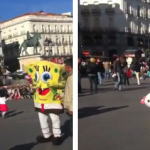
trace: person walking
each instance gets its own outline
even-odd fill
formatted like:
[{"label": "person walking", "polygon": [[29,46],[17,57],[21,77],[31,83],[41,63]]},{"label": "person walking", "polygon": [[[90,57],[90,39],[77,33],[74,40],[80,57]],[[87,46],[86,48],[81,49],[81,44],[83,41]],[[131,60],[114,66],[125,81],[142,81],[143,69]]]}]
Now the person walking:
[{"label": "person walking", "polygon": [[78,93],[81,93],[82,92],[81,81],[81,68],[82,70],[81,65],[81,59],[79,57],[78,62]]},{"label": "person walking", "polygon": [[135,76],[136,74],[137,85],[140,85],[140,72],[141,68],[140,59],[135,59],[134,66]]},{"label": "person walking", "polygon": [[110,61],[107,61],[103,62],[103,63],[105,71],[105,78],[107,81],[110,77],[110,76],[111,62]]},{"label": "person walking", "polygon": [[72,137],[73,131],[72,133],[73,123],[73,61],[72,59],[68,59],[64,61],[65,65],[66,71],[68,73],[68,77],[66,82],[64,96],[64,108],[66,109],[67,113],[67,114],[70,118],[70,123],[71,135]]},{"label": "person walking", "polygon": [[103,64],[100,59],[97,59],[96,62],[97,67],[97,71],[98,81],[99,85],[102,85],[102,80],[104,71],[104,67]]},{"label": "person walking", "polygon": [[89,63],[87,67],[87,72],[90,84],[90,92],[93,93],[93,84],[94,86],[94,92],[97,93],[98,87],[97,88],[98,83],[97,85],[98,80],[97,82],[98,79],[97,74],[97,69],[96,60],[93,58],[91,58]]},{"label": "person walking", "polygon": [[123,57],[121,62],[122,66],[123,74],[123,81],[124,85],[127,85],[125,84],[130,85],[129,81],[129,77],[127,76],[128,66],[127,62],[125,57]]},{"label": "person walking", "polygon": [[114,86],[115,88],[116,89],[120,91],[122,90],[122,69],[120,59],[121,58],[117,57],[115,62],[114,63],[114,73],[115,73],[117,77],[117,81]]}]

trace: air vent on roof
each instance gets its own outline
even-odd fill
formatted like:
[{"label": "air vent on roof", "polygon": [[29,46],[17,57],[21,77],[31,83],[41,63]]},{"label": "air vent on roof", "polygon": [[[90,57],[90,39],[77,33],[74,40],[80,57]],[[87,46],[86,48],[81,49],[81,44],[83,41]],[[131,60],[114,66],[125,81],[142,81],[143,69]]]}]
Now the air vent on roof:
[{"label": "air vent on roof", "polygon": [[39,10],[39,13],[43,13],[45,12],[41,10],[40,12]]}]

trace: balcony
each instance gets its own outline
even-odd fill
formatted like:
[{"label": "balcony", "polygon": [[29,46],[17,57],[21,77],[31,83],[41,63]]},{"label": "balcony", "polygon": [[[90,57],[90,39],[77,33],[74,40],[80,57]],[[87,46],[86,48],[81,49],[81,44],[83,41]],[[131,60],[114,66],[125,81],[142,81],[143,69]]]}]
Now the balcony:
[{"label": "balcony", "polygon": [[52,30],[50,30],[49,33],[54,33],[54,31]]},{"label": "balcony", "polygon": [[66,41],[62,42],[62,44],[63,46],[67,46],[69,44],[67,43],[69,42]]},{"label": "balcony", "polygon": [[67,33],[66,30],[61,30],[60,33]]},{"label": "balcony", "polygon": [[8,39],[13,37],[12,36],[12,35],[8,35]]},{"label": "balcony", "polygon": [[100,16],[101,14],[101,10],[98,8],[94,8],[93,10],[92,8],[92,12],[91,10],[92,15],[96,16]]},{"label": "balcony", "polygon": [[70,34],[74,33],[70,30],[69,29],[66,33]]},{"label": "balcony", "polygon": [[73,42],[71,41],[69,41],[69,45],[73,45]]},{"label": "balcony", "polygon": [[89,27],[84,27],[83,26],[82,31],[88,31],[88,32],[92,29]]},{"label": "balcony", "polygon": [[104,30],[102,28],[98,27],[93,27],[92,32],[103,32]]},{"label": "balcony", "polygon": [[56,46],[61,46],[61,42],[56,42]]},{"label": "balcony", "polygon": [[148,18],[148,14],[146,14],[148,13],[144,14],[144,19],[147,20]]},{"label": "balcony", "polygon": [[114,27],[108,27],[110,28],[105,28],[105,32],[111,33],[115,33],[119,31]]},{"label": "balcony", "polygon": [[109,15],[111,15],[115,14],[115,8],[109,7],[105,9],[105,13]]},{"label": "balcony", "polygon": [[48,45],[52,46],[55,46],[56,44],[53,42]]},{"label": "balcony", "polygon": [[82,9],[81,11],[81,15],[85,16],[89,16],[90,14],[90,10],[88,9]]}]

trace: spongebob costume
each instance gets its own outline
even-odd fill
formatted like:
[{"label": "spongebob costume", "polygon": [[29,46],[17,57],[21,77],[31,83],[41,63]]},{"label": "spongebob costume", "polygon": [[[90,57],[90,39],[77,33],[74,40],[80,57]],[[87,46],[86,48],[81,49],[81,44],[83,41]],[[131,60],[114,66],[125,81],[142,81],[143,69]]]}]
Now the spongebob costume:
[{"label": "spongebob costume", "polygon": [[[25,67],[28,74],[31,77],[32,81],[32,85],[36,90],[34,93],[33,97],[34,101],[35,111],[38,112],[39,119],[43,135],[44,136],[38,136],[36,141],[42,143],[52,141],[54,145],[60,145],[62,140],[61,136],[60,121],[59,114],[63,113],[63,111],[62,100],[60,96],[62,94],[62,90],[66,87],[65,86],[67,75],[65,71],[65,67],[62,65],[46,61],[39,61]],[[50,131],[48,122],[48,117],[50,117],[52,122],[52,127],[53,135]]]}]

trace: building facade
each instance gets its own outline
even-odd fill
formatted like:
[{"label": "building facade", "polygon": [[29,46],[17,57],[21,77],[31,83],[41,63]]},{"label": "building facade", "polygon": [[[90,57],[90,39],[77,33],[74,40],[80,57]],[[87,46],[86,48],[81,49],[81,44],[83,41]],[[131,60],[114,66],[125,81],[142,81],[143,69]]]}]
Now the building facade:
[{"label": "building facade", "polygon": [[79,21],[82,26],[82,34],[83,32],[82,45],[83,49],[89,49],[95,51],[102,51],[101,55],[107,55],[109,56],[115,54],[122,54],[125,50],[134,49],[140,49],[144,50],[149,48],[150,41],[149,43],[150,23],[150,0],[94,0],[80,0],[80,12],[79,14],[81,19]]},{"label": "building facade", "polygon": [[[31,37],[36,33],[40,33],[41,37],[42,38],[38,40],[42,48],[39,53],[44,59],[48,59],[54,57],[62,57],[71,56],[73,52],[72,53],[73,41],[73,37],[72,35],[73,31],[72,27],[73,19],[69,14],[70,13],[66,13],[59,15],[50,13],[46,13],[42,11],[34,13],[28,13],[17,17],[7,21],[1,23],[2,34],[2,38],[5,44],[3,44],[8,46],[5,48],[7,46],[4,46],[4,51],[12,51],[7,54],[5,56],[7,60],[11,60],[12,56],[17,57],[22,57],[18,55],[19,46],[17,49],[16,47],[17,45],[21,45],[23,41],[27,39],[27,32],[29,32]],[[30,55],[33,55],[33,48],[28,47],[27,50]],[[24,61],[23,63],[25,63],[25,58]]]}]

